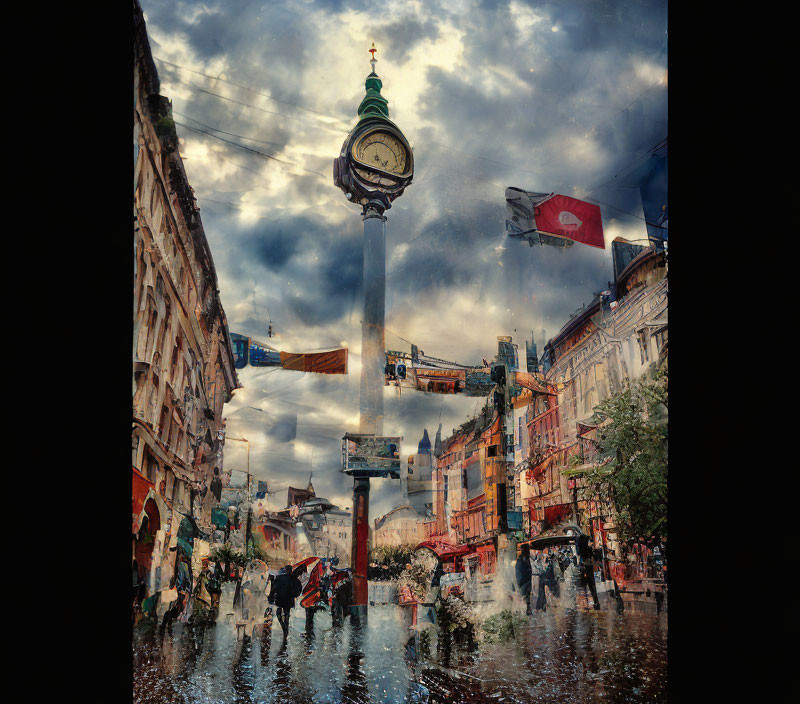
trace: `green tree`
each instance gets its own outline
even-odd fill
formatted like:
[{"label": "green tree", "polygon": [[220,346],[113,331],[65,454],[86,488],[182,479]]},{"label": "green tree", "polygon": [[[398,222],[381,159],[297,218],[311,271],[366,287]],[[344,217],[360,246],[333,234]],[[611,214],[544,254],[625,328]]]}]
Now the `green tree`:
[{"label": "green tree", "polygon": [[668,415],[668,373],[665,367],[626,385],[625,389],[602,402],[595,409],[595,420],[601,422],[607,419],[611,422],[598,429],[597,437],[598,450],[596,467],[585,475],[587,487],[592,494],[602,500],[610,500],[617,513],[617,527],[622,540],[642,539],[646,542],[667,537]]}]

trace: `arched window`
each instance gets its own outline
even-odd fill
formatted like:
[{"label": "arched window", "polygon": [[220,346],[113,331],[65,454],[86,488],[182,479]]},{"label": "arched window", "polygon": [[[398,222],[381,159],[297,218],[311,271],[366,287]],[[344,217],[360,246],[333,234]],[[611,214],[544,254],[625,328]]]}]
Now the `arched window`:
[{"label": "arched window", "polygon": [[140,331],[140,336],[143,332],[145,336],[145,341],[144,350],[142,350],[142,356],[145,360],[152,354],[154,338],[158,321],[158,313],[153,304],[152,299],[148,299],[149,312],[144,330]]},{"label": "arched window", "polygon": [[157,347],[158,352],[162,352],[164,347],[164,341],[166,333],[171,321],[171,307],[168,297],[165,301],[165,314],[159,332]]},{"label": "arched window", "polygon": [[179,331],[173,350],[171,362],[172,380],[174,385],[179,376],[179,375],[182,370],[182,366],[180,362],[183,341],[182,336]]}]

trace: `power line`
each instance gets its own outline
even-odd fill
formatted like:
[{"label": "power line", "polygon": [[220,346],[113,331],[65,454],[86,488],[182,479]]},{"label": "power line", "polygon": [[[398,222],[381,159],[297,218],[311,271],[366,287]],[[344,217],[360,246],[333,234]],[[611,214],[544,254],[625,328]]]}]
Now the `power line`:
[{"label": "power line", "polygon": [[595,199],[586,197],[586,200],[592,201],[594,202],[628,214],[644,222],[649,226],[661,229],[668,229],[662,226],[652,223],[641,217],[631,212],[603,202]]},{"label": "power line", "polygon": [[160,62],[217,81],[222,81],[247,91],[278,102],[298,108],[317,115],[335,120],[339,122],[343,122],[341,119],[292,102],[283,100],[227,79],[219,77],[212,76],[196,70],[170,62],[154,56],[153,58]]},{"label": "power line", "polygon": [[[180,84],[216,98],[268,114],[282,117],[286,119],[304,122],[305,118],[286,115],[282,113],[268,110],[264,108],[231,98],[205,89],[194,84],[179,80],[176,81]],[[334,131],[338,132],[342,129],[323,122],[320,126]]]},{"label": "power line", "polygon": [[203,130],[189,126],[179,122],[175,122],[176,125],[187,128],[191,130],[214,138],[224,142],[255,153],[272,160],[291,166],[295,166],[295,164],[277,158],[273,156],[260,151],[217,136]]},{"label": "power line", "polygon": [[668,137],[664,137],[655,145],[647,149],[636,157],[619,168],[611,178],[593,187],[586,191],[586,195],[593,193],[614,180],[618,177],[620,173],[639,161],[646,156],[651,155],[667,143]]},{"label": "power line", "polygon": [[258,110],[265,113],[285,118],[291,120],[299,121],[301,118],[294,116],[285,115],[285,114],[269,110],[213,92],[191,83],[179,80],[177,82],[193,89],[211,96],[249,108]]},{"label": "power line", "polygon": [[323,178],[328,178],[319,172],[307,169],[297,164],[285,161],[273,156],[252,148],[223,138],[208,132],[190,126],[176,121],[175,124],[189,129],[193,131],[213,138],[239,148],[259,155],[265,158],[290,166],[300,169],[303,171],[317,175]]},{"label": "power line", "polygon": [[229,132],[203,123],[197,119],[173,109],[173,113],[193,121],[206,128],[214,131],[252,141],[258,142],[263,144],[281,147],[283,145],[279,143],[266,141]]}]

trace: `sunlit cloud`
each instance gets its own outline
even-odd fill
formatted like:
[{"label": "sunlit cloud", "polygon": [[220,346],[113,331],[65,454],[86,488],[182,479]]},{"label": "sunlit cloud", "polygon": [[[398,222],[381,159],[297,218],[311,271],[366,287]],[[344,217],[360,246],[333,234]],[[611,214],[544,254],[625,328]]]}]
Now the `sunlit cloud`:
[{"label": "sunlit cloud", "polygon": [[[362,224],[359,211],[333,186],[332,163],[357,116],[373,40],[391,116],[415,147],[416,179],[387,213],[387,348],[408,350],[410,340],[434,356],[469,364],[495,356],[498,336],[510,334],[522,349],[532,330],[541,351],[545,336],[555,335],[573,311],[605,287],[612,275],[610,252],[577,245],[566,250],[524,244],[506,238],[504,190],[508,185],[601,200],[607,247],[617,235],[632,240],[645,236],[638,193],[614,177],[666,135],[665,4],[658,1],[607,16],[600,5],[515,0],[503,6],[461,0],[385,3],[378,14],[370,3],[293,2],[241,5],[216,1],[142,0],[154,56],[214,77],[209,78],[156,61],[163,93],[173,101],[181,152],[199,204],[230,329],[290,352],[349,346],[348,376],[305,375],[285,370],[245,369],[238,374],[244,386],[225,408],[229,435],[251,439],[251,471],[282,490],[269,499],[276,506],[285,501],[287,485],[305,486],[311,471],[317,492],[348,508],[353,483],[338,471],[340,437],[358,428],[362,297]],[[432,439],[441,417],[445,435],[474,412],[484,400],[431,395],[385,387],[385,433],[403,435],[402,455],[413,453],[426,426]],[[398,482],[374,487],[371,515],[380,515],[401,499]],[[269,431],[286,414],[297,414],[297,438],[287,442]],[[244,463],[243,443],[228,442],[224,453],[228,467]],[[277,337],[266,339],[270,317]]]}]

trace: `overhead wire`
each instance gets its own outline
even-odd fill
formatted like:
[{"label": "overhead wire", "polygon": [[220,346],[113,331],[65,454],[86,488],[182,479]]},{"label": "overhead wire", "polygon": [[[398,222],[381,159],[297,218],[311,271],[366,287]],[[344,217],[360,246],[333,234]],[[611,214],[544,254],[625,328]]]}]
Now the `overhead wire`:
[{"label": "overhead wire", "polygon": [[173,109],[173,113],[190,120],[210,130],[252,141],[258,142],[263,144],[281,147],[281,143],[262,140],[226,131],[206,124],[197,119]]},{"label": "overhead wire", "polygon": [[215,81],[221,81],[277,102],[292,106],[319,116],[329,118],[340,122],[344,121],[340,118],[326,114],[299,104],[284,100],[268,94],[219,76],[211,76],[200,71],[165,60],[154,56],[153,58],[162,63],[203,76]]},{"label": "overhead wire", "polygon": [[274,156],[253,148],[228,140],[206,131],[176,121],[175,124],[193,131],[213,138],[239,148],[259,155],[270,160],[300,169],[300,170],[317,175],[323,178],[327,178],[324,174],[310,169],[307,169],[297,164],[280,159]]}]

